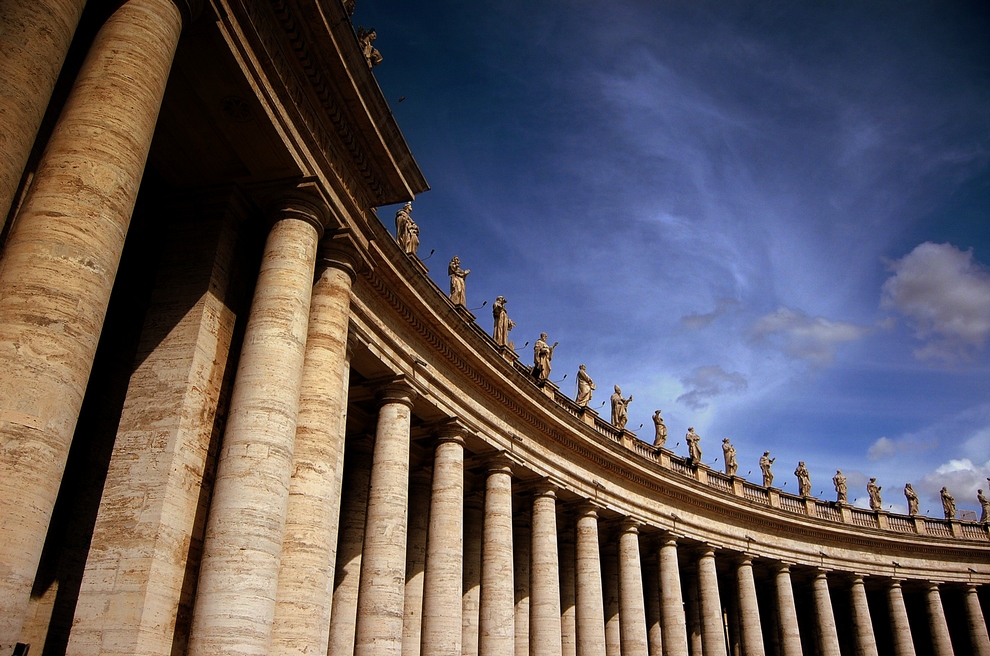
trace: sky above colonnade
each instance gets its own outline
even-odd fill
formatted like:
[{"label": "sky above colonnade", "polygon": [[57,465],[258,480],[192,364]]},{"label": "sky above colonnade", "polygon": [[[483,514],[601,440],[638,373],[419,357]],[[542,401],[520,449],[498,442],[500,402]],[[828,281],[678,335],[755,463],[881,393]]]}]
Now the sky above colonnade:
[{"label": "sky above colonnade", "polygon": [[[921,510],[940,517],[939,487],[947,485],[961,508],[977,509],[976,488],[987,489],[990,464],[990,8],[980,2],[843,2],[827,3],[582,0],[483,2],[359,0],[353,23],[376,29],[383,62],[374,72],[432,189],[415,200],[413,214],[433,278],[446,289],[446,265],[455,253],[469,270],[467,298],[481,325],[491,331],[491,302],[503,294],[516,327],[510,336],[525,363],[540,332],[558,343],[551,378],[570,393],[582,362],[598,386],[592,408],[607,400],[615,383],[633,397],[628,427],[652,443],[652,412],[661,407],[671,434],[667,445],[683,455],[688,425],[701,434],[705,461],[721,469],[723,436],[736,444],[741,473],[759,482],[758,458],[766,448],[776,457],[775,473],[784,490],[797,491],[792,469],[806,460],[816,496],[835,498],[830,477],[842,468],[857,505],[867,506],[867,477],[883,486],[884,505],[905,512],[903,485],[910,480],[922,496]],[[378,212],[390,228],[396,206]]]}]

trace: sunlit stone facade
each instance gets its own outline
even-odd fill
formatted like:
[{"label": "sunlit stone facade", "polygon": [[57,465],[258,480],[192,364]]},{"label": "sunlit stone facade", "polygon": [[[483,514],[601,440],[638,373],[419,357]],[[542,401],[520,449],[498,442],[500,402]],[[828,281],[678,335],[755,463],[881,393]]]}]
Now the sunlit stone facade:
[{"label": "sunlit stone facade", "polygon": [[887,514],[783,492],[700,466],[636,439],[560,393],[551,382],[537,387],[528,367],[438,289],[419,260],[401,249],[372,208],[407,201],[428,188],[389,111],[344,7],[338,0],[255,0],[79,2],[75,0],[8,0],[2,4],[0,215],[5,216],[0,279],[0,656],[11,654],[432,656],[653,656],[990,654],[986,617],[990,604],[990,542],[986,524]]}]

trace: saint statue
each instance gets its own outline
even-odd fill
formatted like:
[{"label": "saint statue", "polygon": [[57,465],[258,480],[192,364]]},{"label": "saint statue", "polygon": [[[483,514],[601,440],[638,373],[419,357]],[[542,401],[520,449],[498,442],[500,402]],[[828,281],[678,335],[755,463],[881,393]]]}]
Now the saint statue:
[{"label": "saint statue", "polygon": [[945,486],[943,486],[940,491],[941,499],[946,520],[951,520],[956,518],[956,507],[954,497],[950,494]]},{"label": "saint statue", "polygon": [[461,269],[459,257],[455,255],[451,260],[447,270],[450,277],[450,300],[456,305],[466,306],[465,280],[470,270]]},{"label": "saint statue", "polygon": [[836,474],[833,478],[833,482],[837,495],[837,503],[842,504],[848,504],[847,497],[848,490],[846,477],[842,474],[841,470],[837,470]]},{"label": "saint statue", "polygon": [[763,477],[763,484],[766,488],[772,486],[774,478],[771,468],[773,463],[775,462],[775,458],[769,458],[770,451],[765,451],[759,462]]},{"label": "saint statue", "polygon": [[876,485],[876,477],[870,479],[867,489],[870,500],[870,506],[872,510],[877,511],[882,510],[882,498],[880,493],[882,489],[882,487]]},{"label": "saint statue", "polygon": [[625,400],[621,395],[621,390],[619,386],[615,385],[613,394],[611,397],[611,423],[622,431],[624,429],[628,419],[627,410],[628,405],[633,399],[632,395]]},{"label": "saint statue", "polygon": [[577,376],[577,388],[576,403],[580,406],[587,406],[591,400],[592,394],[596,387],[591,377],[587,374],[585,364],[580,364]]},{"label": "saint statue", "polygon": [[694,432],[694,427],[689,427],[685,439],[688,446],[689,454],[689,458],[695,466],[702,463],[702,452],[700,446],[700,436]]},{"label": "saint statue", "polygon": [[657,409],[652,417],[655,425],[655,436],[654,447],[663,447],[667,438],[667,428],[661,415],[661,410]]},{"label": "saint statue", "polygon": [[908,513],[913,516],[919,514],[919,495],[915,492],[911,483],[906,483],[904,490],[904,494],[907,500],[908,506]]},{"label": "saint statue", "polygon": [[536,379],[537,384],[541,385],[549,379],[551,368],[551,362],[557,342],[552,345],[548,345],[546,333],[541,333],[540,338],[534,343],[534,366],[532,372],[532,376]]},{"label": "saint statue", "polygon": [[419,228],[411,218],[412,206],[412,202],[407,202],[396,213],[395,220],[396,240],[403,252],[407,254],[416,255],[419,244]]},{"label": "saint statue", "polygon": [[798,480],[799,495],[803,497],[809,496],[811,492],[811,487],[810,474],[803,461],[799,461],[798,465],[794,473]]},{"label": "saint statue", "polygon": [[508,316],[505,308],[506,300],[503,296],[498,296],[493,305],[493,312],[494,322],[493,337],[495,342],[500,346],[508,346],[508,334],[516,325]]},{"label": "saint statue", "polygon": [[981,523],[986,523],[990,522],[990,502],[984,494],[982,489],[978,489],[978,493],[977,497],[982,509],[980,520]]},{"label": "saint statue", "polygon": [[366,30],[362,27],[358,27],[357,32],[358,40],[369,68],[372,68],[382,62],[383,58],[379,51],[371,44],[378,38],[375,29]]},{"label": "saint statue", "polygon": [[738,466],[735,447],[730,443],[729,438],[724,438],[722,445],[724,455],[725,469],[725,473],[730,476],[735,476],[737,472]]}]

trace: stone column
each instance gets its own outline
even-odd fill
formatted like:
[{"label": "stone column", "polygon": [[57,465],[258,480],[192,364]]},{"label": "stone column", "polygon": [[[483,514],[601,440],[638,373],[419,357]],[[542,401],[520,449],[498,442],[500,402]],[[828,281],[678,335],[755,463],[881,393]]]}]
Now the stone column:
[{"label": "stone column", "polygon": [[854,635],[857,654],[864,656],[878,656],[877,647],[867,600],[864,582],[862,576],[854,574],[851,583],[850,590]]},{"label": "stone column", "polygon": [[506,656],[514,651],[514,604],[511,470],[509,461],[504,455],[493,460],[487,473],[482,552],[482,573],[479,618],[479,656]]},{"label": "stone column", "polygon": [[703,654],[702,635],[702,625],[697,569],[696,567],[688,567],[685,572],[685,580],[682,581],[684,594],[684,603],[689,651],[692,656],[699,656]]},{"label": "stone column", "polygon": [[945,618],[937,582],[927,582],[926,597],[926,604],[934,656],[953,656],[954,652]]},{"label": "stone column", "polygon": [[483,498],[481,494],[470,494],[465,501],[463,597],[462,598],[462,656],[478,656],[478,631],[481,573],[481,562],[483,515]]},{"label": "stone column", "polygon": [[530,656],[562,656],[561,634],[560,581],[557,546],[556,505],[556,494],[554,486],[548,483],[541,483],[534,490],[531,531],[532,540],[531,546],[530,629]]},{"label": "stone column", "polygon": [[293,455],[292,475],[290,483],[270,654],[274,656],[300,656],[326,653],[328,646],[344,457],[344,446],[350,361],[347,344],[350,290],[355,277],[355,263],[351,248],[338,248],[342,243],[331,240],[323,246],[311,300],[305,358]]},{"label": "stone column", "polygon": [[650,656],[662,656],[661,602],[660,597],[658,560],[648,556],[644,558],[643,567],[644,593],[645,600],[647,631]]},{"label": "stone column", "polygon": [[813,584],[813,589],[816,613],[818,639],[821,656],[840,656],[840,651],[837,631],[832,608],[826,572],[818,569]]},{"label": "stone column", "polygon": [[426,555],[431,497],[432,468],[424,468],[410,475],[409,498],[409,512],[408,516],[403,611],[402,656],[419,656],[421,649],[423,621],[423,604]]},{"label": "stone column", "polygon": [[319,230],[326,221],[327,207],[314,198],[291,193],[273,207],[275,222],[267,238],[236,375],[206,531],[187,654],[191,656],[210,655],[236,649],[244,653],[269,653],[281,554],[307,334],[307,328]]},{"label": "stone column", "polygon": [[887,592],[888,604],[891,617],[891,635],[893,643],[894,656],[916,656],[908,617],[905,605],[900,581],[895,578],[888,582]]},{"label": "stone column", "polygon": [[4,225],[55,85],[85,4],[85,0],[9,0],[0,4],[0,22],[5,28],[0,37],[0,80],[4,81],[0,94],[0,158],[0,232]]},{"label": "stone column", "polygon": [[515,656],[529,656],[530,602],[531,521],[529,513],[521,512],[515,517],[513,541],[514,565],[514,652]]},{"label": "stone column", "polygon": [[574,535],[574,528],[570,523],[569,518],[565,517],[566,526],[559,534],[560,573],[561,629],[562,656],[576,656],[577,641],[576,626],[576,572],[575,568],[576,558]]},{"label": "stone column", "polygon": [[605,629],[606,656],[621,656],[621,625],[619,599],[618,564],[618,551],[614,542],[607,538],[601,548]]},{"label": "stone column", "polygon": [[[108,19],[95,38],[53,132],[0,259],[0,439],[5,453],[0,462],[0,522],[5,536],[0,542],[0,562],[5,566],[0,581],[0,650],[12,649],[20,631],[90,372],[182,23],[180,11],[171,0],[128,0]],[[24,1],[3,3],[12,20],[29,20],[29,3],[37,16],[50,5]],[[63,10],[54,2],[53,31],[64,33],[55,39],[72,39],[63,21],[78,9]],[[21,131],[25,123],[4,117],[2,130]],[[15,69],[28,57],[34,53],[15,54]],[[12,40],[23,38],[8,24]],[[14,80],[22,79],[24,72],[11,74]],[[19,97],[23,86],[13,87]]]},{"label": "stone column", "polygon": [[801,643],[800,632],[789,568],[788,563],[777,563],[775,570],[775,587],[780,639],[782,656],[802,656],[803,652]]},{"label": "stone column", "polygon": [[423,605],[422,654],[433,656],[461,656],[462,608],[462,579],[463,515],[464,471],[463,464],[464,442],[464,428],[457,424],[449,424],[440,429],[435,450],[432,491],[429,520]]},{"label": "stone column", "polygon": [[659,552],[659,580],[661,599],[662,632],[664,656],[688,656],[688,649],[685,614],[681,586],[676,539],[673,535],[667,534],[661,538],[661,546]]},{"label": "stone column", "polygon": [[966,586],[965,599],[968,631],[970,639],[970,643],[974,656],[990,656],[990,640],[980,602],[976,584],[970,583]]},{"label": "stone column", "polygon": [[640,555],[638,523],[632,520],[626,520],[622,523],[619,544],[620,629],[621,635],[622,656],[649,656],[646,626],[646,616]]},{"label": "stone column", "polygon": [[763,636],[751,559],[748,555],[742,555],[737,562],[736,576],[741,634],[741,640],[743,651],[747,656],[763,656],[765,653],[763,641]]},{"label": "stone column", "polygon": [[722,609],[720,601],[714,550],[710,547],[703,547],[698,560],[698,581],[702,623],[702,643],[705,656],[727,656],[722,615]]},{"label": "stone column", "polygon": [[406,551],[407,501],[409,474],[410,425],[413,390],[405,381],[399,380],[385,386],[378,394],[379,409],[370,480],[355,632],[354,656],[397,656],[401,654]]},{"label": "stone column", "polygon": [[591,504],[586,502],[577,508],[578,515],[576,525],[576,610],[577,656],[605,656],[604,604],[603,599],[601,565],[599,550],[598,517],[596,508]]}]

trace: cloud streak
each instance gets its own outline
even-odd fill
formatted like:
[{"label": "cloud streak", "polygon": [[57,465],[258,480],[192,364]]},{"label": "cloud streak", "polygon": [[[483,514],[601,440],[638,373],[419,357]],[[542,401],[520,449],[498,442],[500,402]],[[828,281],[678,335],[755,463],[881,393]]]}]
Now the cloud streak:
[{"label": "cloud streak", "polygon": [[745,391],[748,386],[746,378],[739,372],[726,372],[720,365],[698,367],[680,380],[690,390],[678,397],[677,401],[683,403],[693,409],[698,410],[706,408],[712,398],[723,394],[738,393]]},{"label": "cloud streak", "polygon": [[811,317],[800,310],[785,307],[781,308],[758,319],[751,329],[751,336],[757,344],[766,344],[778,349],[790,357],[808,362],[819,367],[833,362],[837,348],[843,343],[858,340],[869,332],[869,328],[849,323],[827,319],[823,317]]}]

